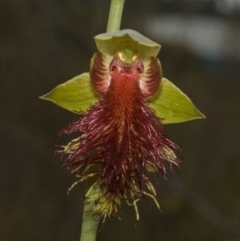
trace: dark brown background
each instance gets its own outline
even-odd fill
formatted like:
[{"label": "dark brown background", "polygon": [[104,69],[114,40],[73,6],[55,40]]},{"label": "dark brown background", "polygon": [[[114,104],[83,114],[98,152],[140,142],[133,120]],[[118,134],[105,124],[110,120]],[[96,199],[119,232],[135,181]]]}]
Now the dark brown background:
[{"label": "dark brown background", "polygon": [[[67,190],[73,181],[60,166],[60,159],[54,155],[56,133],[67,124],[77,119],[77,115],[68,112],[50,103],[39,100],[37,97],[47,92],[57,85],[79,74],[88,70],[89,60],[96,50],[93,39],[94,35],[104,32],[108,15],[109,1],[103,0],[14,0],[5,0],[0,2],[0,132],[1,136],[0,169],[0,241],[21,241],[74,241],[79,240],[82,212],[82,198],[84,194],[84,184],[74,189],[70,195],[66,195]],[[235,57],[212,61],[198,57],[187,48],[164,43],[159,39],[153,39],[163,46],[160,55],[165,77],[169,78],[187,94],[208,118],[204,120],[166,126],[167,135],[182,147],[184,159],[182,170],[175,169],[175,175],[166,182],[159,178],[158,197],[162,210],[160,214],[150,201],[142,201],[139,206],[141,218],[138,227],[134,227],[135,220],[134,209],[123,206],[121,222],[115,219],[105,224],[97,239],[101,241],[136,241],[159,240],[198,241],[206,240],[235,241],[240,240],[240,147],[239,142],[240,124],[240,69],[239,53],[235,53]],[[183,1],[126,0],[122,28],[131,28],[145,34],[144,22],[155,16],[180,13],[185,15],[196,14],[214,16],[234,25],[234,31],[240,31],[239,11],[224,15],[215,11],[213,1],[206,1],[204,5],[197,1]],[[229,46],[237,39],[229,39]]]}]

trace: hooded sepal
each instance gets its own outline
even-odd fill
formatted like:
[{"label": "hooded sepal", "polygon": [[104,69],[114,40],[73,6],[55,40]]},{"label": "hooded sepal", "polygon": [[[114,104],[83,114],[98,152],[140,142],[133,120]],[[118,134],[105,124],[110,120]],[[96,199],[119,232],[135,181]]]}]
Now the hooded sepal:
[{"label": "hooded sepal", "polygon": [[123,30],[100,34],[94,37],[97,47],[98,51],[109,55],[114,56],[124,45],[129,44],[133,46],[137,52],[140,58],[144,59],[150,57],[156,57],[160,50],[161,46],[153,41],[142,35],[136,31],[130,29],[127,29]]}]

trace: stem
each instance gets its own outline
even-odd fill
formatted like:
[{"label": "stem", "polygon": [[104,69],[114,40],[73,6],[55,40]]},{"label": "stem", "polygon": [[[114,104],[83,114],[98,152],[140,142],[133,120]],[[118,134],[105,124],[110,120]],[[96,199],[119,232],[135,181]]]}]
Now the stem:
[{"label": "stem", "polygon": [[121,22],[122,14],[123,9],[125,0],[111,0],[111,4],[110,9],[108,21],[107,28],[106,32],[112,32],[120,30],[120,26]]},{"label": "stem", "polygon": [[[89,204],[85,204],[84,207],[83,214],[82,227],[80,241],[94,241],[96,240],[96,236],[98,224],[98,221],[95,221],[93,216],[91,214],[94,208],[95,208],[95,204],[96,203],[92,202]],[[120,26],[121,22],[122,14],[123,9],[125,0],[111,0],[110,12],[109,13],[107,28],[106,32],[111,32],[120,30]],[[87,181],[87,186],[86,190],[94,183],[88,180]]]},{"label": "stem", "polygon": [[[94,220],[94,219],[91,213],[95,207],[95,203],[93,202],[89,203],[91,204],[84,204],[83,216],[82,223],[82,227],[80,241],[94,241],[96,240],[96,236],[98,224],[98,221]],[[91,185],[93,183],[91,182],[88,180],[87,179],[86,192]]]}]

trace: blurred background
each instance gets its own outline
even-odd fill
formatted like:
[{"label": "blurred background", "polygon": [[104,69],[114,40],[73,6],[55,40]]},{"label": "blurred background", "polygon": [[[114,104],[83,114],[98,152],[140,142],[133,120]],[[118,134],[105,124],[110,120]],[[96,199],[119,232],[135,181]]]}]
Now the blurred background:
[{"label": "blurred background", "polygon": [[[162,63],[164,75],[184,91],[208,119],[179,124],[165,126],[168,136],[182,148],[184,160],[181,171],[175,167],[175,174],[165,181],[159,176],[157,190],[162,212],[158,212],[152,202],[143,200],[140,204],[140,221],[135,229],[135,216],[133,208],[124,206],[122,210],[122,221],[115,219],[106,222],[98,234],[97,241],[136,241],[159,240],[198,241],[203,240],[236,241],[240,240],[240,148],[239,144],[240,120],[240,0],[126,0],[123,16],[122,27],[134,29],[163,45],[159,57]],[[110,0],[2,0],[0,4],[0,120],[1,149],[0,156],[0,241],[7,241],[71,241],[79,240],[84,192],[84,184],[79,185],[67,197],[67,190],[74,180],[68,177],[68,173],[61,167],[61,161],[54,154],[56,134],[61,128],[78,119],[77,115],[66,111],[50,103],[37,99],[57,85],[83,72],[88,71],[89,61],[96,49],[93,39],[94,35],[105,32],[108,15]]]}]

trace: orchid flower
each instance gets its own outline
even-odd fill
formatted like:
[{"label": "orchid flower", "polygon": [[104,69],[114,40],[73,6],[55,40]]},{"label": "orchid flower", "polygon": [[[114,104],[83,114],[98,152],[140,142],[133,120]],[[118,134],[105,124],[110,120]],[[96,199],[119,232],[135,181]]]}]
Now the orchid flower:
[{"label": "orchid flower", "polygon": [[85,196],[85,202],[94,204],[92,215],[97,219],[104,221],[108,218],[120,215],[121,204],[125,202],[129,205],[133,205],[136,212],[136,220],[140,219],[137,204],[141,198],[146,197],[152,199],[156,205],[160,209],[156,196],[156,192],[149,173],[153,172],[157,175],[161,172],[165,179],[167,175],[166,163],[170,165],[170,171],[174,165],[179,166],[181,161],[179,156],[180,148],[166,137],[162,124],[177,123],[205,117],[196,108],[188,97],[172,83],[163,77],[161,65],[157,56],[160,50],[161,46],[137,32],[129,29],[97,35],[95,39],[98,51],[93,56],[90,62],[90,71],[80,75],[58,86],[41,98],[49,100],[66,109],[80,114],[79,120],[71,124],[59,132],[59,136],[65,134],[78,133],[78,137],[56,152],[65,157],[63,164],[77,180],[69,189],[86,179],[92,178],[93,182]]}]

